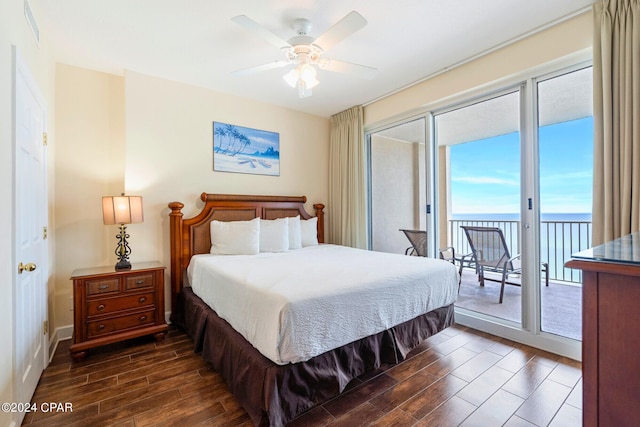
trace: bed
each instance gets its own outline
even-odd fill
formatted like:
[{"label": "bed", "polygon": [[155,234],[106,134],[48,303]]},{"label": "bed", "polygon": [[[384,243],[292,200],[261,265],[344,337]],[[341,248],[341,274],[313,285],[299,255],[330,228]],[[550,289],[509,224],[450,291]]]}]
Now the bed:
[{"label": "bed", "polygon": [[[453,303],[457,294],[458,273],[454,266],[444,261],[371,252],[324,244],[324,204],[314,204],[315,216],[310,215],[304,208],[306,197],[223,195],[202,193],[203,211],[191,218],[183,218],[181,202],[170,202],[171,278],[172,322],[186,331],[193,340],[195,348],[225,379],[230,389],[256,425],[282,426],[312,407],[341,393],[351,380],[383,365],[400,363],[410,351],[430,336],[453,324]],[[297,249],[245,255],[212,255],[212,228],[227,224],[253,223],[256,217],[274,224],[284,217],[290,222],[301,220],[309,232],[310,223],[314,228],[314,242]],[[412,278],[428,264],[433,290],[420,291]],[[355,280],[347,273],[352,270],[358,275],[371,278],[366,285],[345,286]],[[390,256],[399,273],[407,271],[406,278],[393,272],[395,267],[373,268],[387,261]],[[261,311],[270,321],[253,319],[253,315]],[[353,308],[336,315],[340,305]],[[354,307],[353,300],[368,301]],[[409,306],[408,312],[394,308]],[[236,281],[225,288],[227,279]],[[248,319],[248,326],[236,322]],[[401,293],[396,291],[400,286],[406,286]],[[251,315],[239,310],[246,307]],[[328,264],[337,269],[333,274]],[[301,292],[306,287],[314,290]]]}]

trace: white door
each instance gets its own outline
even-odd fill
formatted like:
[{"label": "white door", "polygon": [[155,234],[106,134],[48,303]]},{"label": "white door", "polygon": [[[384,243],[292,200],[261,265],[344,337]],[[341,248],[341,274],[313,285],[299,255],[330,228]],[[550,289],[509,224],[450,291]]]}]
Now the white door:
[{"label": "white door", "polygon": [[47,218],[46,161],[44,140],[45,120],[46,116],[44,103],[27,68],[14,50],[14,79],[15,97],[14,101],[15,133],[15,183],[14,198],[15,240],[14,339],[15,398],[17,402],[29,402],[45,366],[48,356],[48,334],[44,327],[44,323],[47,319],[47,268],[48,262],[46,234]]}]

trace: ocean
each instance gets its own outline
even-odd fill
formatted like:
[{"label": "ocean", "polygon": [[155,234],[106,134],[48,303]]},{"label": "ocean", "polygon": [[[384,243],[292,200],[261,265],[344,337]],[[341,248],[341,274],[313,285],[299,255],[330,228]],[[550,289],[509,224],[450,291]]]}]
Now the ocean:
[{"label": "ocean", "polygon": [[[470,220],[489,221],[515,221],[519,220],[520,216],[519,214],[511,213],[503,213],[463,214],[454,214],[452,216],[452,220],[457,220],[466,221]],[[562,222],[585,221],[591,222],[592,218],[591,213],[541,213],[541,221],[555,221]]]},{"label": "ocean", "polygon": [[[580,271],[564,268],[564,263],[570,258],[571,254],[591,247],[591,223],[592,217],[591,213],[542,213],[540,229],[540,260],[549,263],[549,275],[550,279],[581,283]],[[516,222],[509,222],[519,220],[519,214],[499,213],[491,214],[452,214],[452,221],[478,221],[480,225],[493,226],[502,228],[508,247],[509,245],[511,254],[518,253],[520,247],[518,226]],[[456,225],[451,230],[450,241],[457,250],[469,251],[466,238]]]}]

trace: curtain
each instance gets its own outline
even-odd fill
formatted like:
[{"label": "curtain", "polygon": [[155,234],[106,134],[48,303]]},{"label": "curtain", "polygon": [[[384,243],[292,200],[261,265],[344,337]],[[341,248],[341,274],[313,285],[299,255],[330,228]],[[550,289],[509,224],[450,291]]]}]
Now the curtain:
[{"label": "curtain", "polygon": [[367,242],[366,238],[365,169],[365,158],[363,120],[363,110],[361,106],[357,106],[330,117],[329,186],[329,198],[328,211],[331,221],[329,229],[329,242],[336,244],[366,249]]},{"label": "curtain", "polygon": [[640,230],[640,0],[596,0],[593,6],[594,18],[594,41],[593,45],[594,79],[594,152],[593,237],[593,245],[597,245],[636,231]]}]

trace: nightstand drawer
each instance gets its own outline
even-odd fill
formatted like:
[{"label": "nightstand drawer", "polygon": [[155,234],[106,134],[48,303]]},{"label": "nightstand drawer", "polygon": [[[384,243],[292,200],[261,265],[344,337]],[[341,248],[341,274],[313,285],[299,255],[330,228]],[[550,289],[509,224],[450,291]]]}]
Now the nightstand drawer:
[{"label": "nightstand drawer", "polygon": [[135,328],[144,325],[155,323],[154,310],[134,314],[101,320],[102,321],[93,321],[88,323],[88,337],[91,338],[131,328]]},{"label": "nightstand drawer", "polygon": [[95,295],[99,295],[109,293],[115,293],[119,292],[119,278],[104,278],[106,279],[92,280],[87,280],[86,282],[87,296]]},{"label": "nightstand drawer", "polygon": [[146,274],[144,275],[139,275],[128,277],[126,277],[125,286],[125,290],[129,290],[147,287],[154,287],[154,275],[150,274]]},{"label": "nightstand drawer", "polygon": [[152,307],[154,302],[154,292],[148,292],[148,293],[125,296],[117,298],[109,298],[97,300],[94,300],[87,302],[87,316],[93,316],[100,315],[114,312],[147,306]]}]

